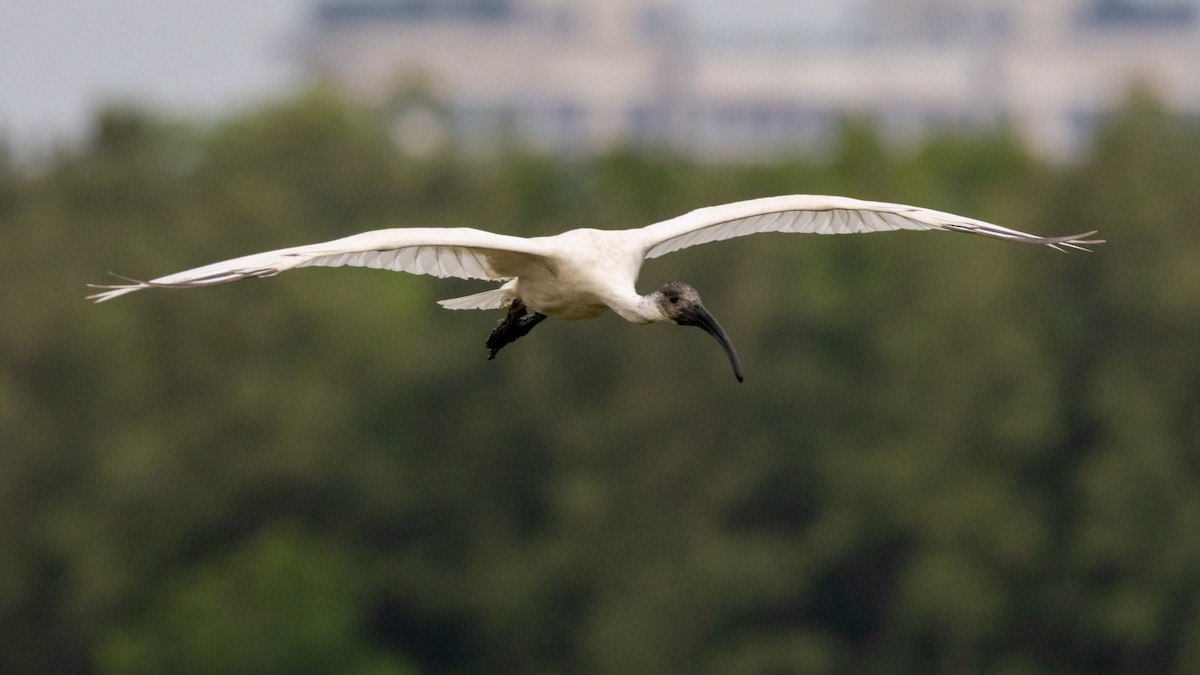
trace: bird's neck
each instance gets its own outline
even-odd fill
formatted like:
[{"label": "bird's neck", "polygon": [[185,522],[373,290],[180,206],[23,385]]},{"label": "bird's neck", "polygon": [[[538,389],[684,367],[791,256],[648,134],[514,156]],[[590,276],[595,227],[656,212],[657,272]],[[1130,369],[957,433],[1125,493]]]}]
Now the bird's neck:
[{"label": "bird's neck", "polygon": [[615,302],[610,304],[611,309],[624,319],[630,322],[640,324],[655,322],[667,321],[668,317],[662,310],[653,294],[649,295],[638,295],[634,294],[626,298],[622,298],[622,302]]}]

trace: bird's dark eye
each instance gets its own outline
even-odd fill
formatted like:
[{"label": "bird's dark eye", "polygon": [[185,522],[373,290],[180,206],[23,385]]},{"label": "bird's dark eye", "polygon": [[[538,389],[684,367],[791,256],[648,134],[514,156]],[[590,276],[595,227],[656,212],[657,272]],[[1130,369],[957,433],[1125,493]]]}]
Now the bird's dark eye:
[{"label": "bird's dark eye", "polygon": [[678,300],[678,296],[668,296],[669,303],[676,304]]}]

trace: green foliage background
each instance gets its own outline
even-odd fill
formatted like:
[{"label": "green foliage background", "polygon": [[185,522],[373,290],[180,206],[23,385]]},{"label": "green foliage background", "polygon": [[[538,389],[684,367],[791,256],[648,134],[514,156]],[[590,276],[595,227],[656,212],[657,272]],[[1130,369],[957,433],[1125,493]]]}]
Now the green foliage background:
[{"label": "green foliage background", "polygon": [[[903,154],[883,148],[867,125],[849,124],[834,156],[765,165],[713,166],[626,151],[592,159],[549,159],[512,150],[491,161],[462,159],[456,151],[418,161],[396,151],[376,119],[318,92],[204,127],[114,108],[99,116],[92,137],[31,169],[0,155],[0,672],[519,673],[1192,673],[1200,670],[1200,130],[1136,96],[1104,127],[1090,155],[1067,167],[1043,165],[1008,137],[945,137]],[[707,204],[800,191],[922,204],[1048,235],[1099,229],[1109,243],[1088,256],[945,234],[899,233],[854,237],[757,236],[681,252],[644,268],[643,291],[674,278],[694,284],[732,335],[746,363],[747,383],[738,386],[717,346],[700,331],[630,326],[611,316],[577,324],[549,322],[487,363],[482,345],[496,315],[441,310],[433,302],[487,286],[363,270],[311,270],[196,292],[149,292],[95,307],[81,297],[108,269],[144,278],[254,251],[318,241],[379,227],[468,225],[527,236],[576,227],[635,227]]]}]

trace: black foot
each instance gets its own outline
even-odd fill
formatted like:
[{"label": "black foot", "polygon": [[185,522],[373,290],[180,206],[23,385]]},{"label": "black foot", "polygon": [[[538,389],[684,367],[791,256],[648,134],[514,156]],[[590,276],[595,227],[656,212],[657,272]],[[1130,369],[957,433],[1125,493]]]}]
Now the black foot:
[{"label": "black foot", "polygon": [[506,317],[499,322],[488,338],[486,346],[489,351],[488,361],[494,359],[497,353],[506,345],[528,334],[538,323],[547,318],[544,314],[537,313],[529,314],[521,300],[515,299],[509,307]]}]

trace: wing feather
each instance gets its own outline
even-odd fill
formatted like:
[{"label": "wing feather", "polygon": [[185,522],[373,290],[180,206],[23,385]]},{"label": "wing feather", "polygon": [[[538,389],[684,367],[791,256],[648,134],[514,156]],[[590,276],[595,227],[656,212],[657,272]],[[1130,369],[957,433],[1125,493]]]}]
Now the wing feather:
[{"label": "wing feather", "polygon": [[636,230],[642,238],[647,258],[652,258],[695,245],[763,232],[845,234],[899,230],[939,230],[965,232],[1021,243],[1039,244],[1058,249],[1068,248],[1083,249],[1086,245],[1102,243],[1102,240],[1087,240],[1094,232],[1062,237],[1041,237],[981,221],[935,210],[898,204],[865,201],[842,197],[807,195],[792,195],[757,199],[704,208]]},{"label": "wing feather", "polygon": [[92,285],[103,291],[88,297],[99,303],[132,292],[148,288],[189,288],[216,285],[248,278],[267,277],[292,268],[315,266],[355,266],[445,277],[503,280],[517,276],[533,265],[544,265],[547,250],[540,240],[502,235],[469,228],[396,228],[367,232],[328,242],[259,253],[211,264],[146,281],[126,279],[129,283],[113,285]]},{"label": "wing feather", "polygon": [[[147,281],[125,279],[125,284],[93,286],[103,291],[88,297],[98,303],[148,287],[187,288],[216,285],[248,278],[272,276],[288,269],[310,266],[358,266],[446,277],[505,280],[554,267],[555,237],[526,239],[467,228],[396,228],[367,232],[328,242],[253,254],[192,269]],[[1083,247],[1103,241],[1085,239],[1095,233],[1047,238],[948,213],[918,207],[829,196],[793,195],[750,200],[700,209],[639,229],[622,231],[650,258],[695,245],[763,232],[842,234],[896,230],[939,230],[965,232],[1016,242],[1087,250]]]}]

